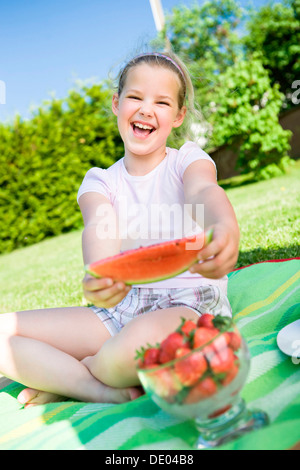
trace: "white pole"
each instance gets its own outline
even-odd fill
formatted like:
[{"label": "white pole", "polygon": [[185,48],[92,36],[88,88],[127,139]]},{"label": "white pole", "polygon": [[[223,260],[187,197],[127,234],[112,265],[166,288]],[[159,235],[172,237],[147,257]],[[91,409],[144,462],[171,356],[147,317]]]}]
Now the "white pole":
[{"label": "white pole", "polygon": [[150,0],[150,3],[154,20],[157,31],[161,31],[163,29],[165,22],[164,14],[163,11],[162,7],[161,2],[160,0]]}]

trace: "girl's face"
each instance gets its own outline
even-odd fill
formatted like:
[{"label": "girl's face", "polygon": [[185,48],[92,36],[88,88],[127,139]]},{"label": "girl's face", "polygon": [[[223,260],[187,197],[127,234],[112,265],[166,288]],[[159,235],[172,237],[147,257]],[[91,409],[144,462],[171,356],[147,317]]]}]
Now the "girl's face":
[{"label": "girl's face", "polygon": [[114,94],[112,108],[114,113],[118,118],[118,126],[120,134],[124,143],[126,156],[133,155],[139,156],[146,155],[157,155],[161,152],[165,153],[166,141],[173,127],[179,127],[183,122],[186,112],[186,108],[178,109],[178,94],[180,85],[180,81],[175,72],[160,66],[150,65],[144,63],[133,67],[128,72],[124,87],[120,96]]}]

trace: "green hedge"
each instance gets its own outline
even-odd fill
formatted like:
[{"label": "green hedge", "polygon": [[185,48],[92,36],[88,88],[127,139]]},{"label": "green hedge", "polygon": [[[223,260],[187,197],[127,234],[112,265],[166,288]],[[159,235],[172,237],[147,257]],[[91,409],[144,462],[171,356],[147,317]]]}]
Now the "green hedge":
[{"label": "green hedge", "polygon": [[115,118],[111,112],[111,90],[103,84],[89,88],[83,87],[77,91],[71,91],[65,100],[54,99],[46,103],[37,110],[29,121],[24,121],[17,117],[12,125],[0,125],[0,220],[1,224],[0,253],[7,252],[19,247],[33,244],[47,237],[82,227],[82,218],[76,200],[77,191],[87,170],[93,166],[108,167],[123,155],[123,145],[118,132]]},{"label": "green hedge", "polygon": [[291,131],[283,129],[279,122],[279,114],[284,96],[279,90],[279,84],[271,85],[268,71],[263,67],[260,55],[254,53],[250,60],[241,60],[237,62],[218,77],[218,85],[211,95],[214,100],[215,111],[208,117],[213,129],[210,143],[215,147],[225,145],[239,148],[238,153],[237,168],[244,173],[253,171],[257,179],[266,179],[281,174],[292,162],[289,156]]}]

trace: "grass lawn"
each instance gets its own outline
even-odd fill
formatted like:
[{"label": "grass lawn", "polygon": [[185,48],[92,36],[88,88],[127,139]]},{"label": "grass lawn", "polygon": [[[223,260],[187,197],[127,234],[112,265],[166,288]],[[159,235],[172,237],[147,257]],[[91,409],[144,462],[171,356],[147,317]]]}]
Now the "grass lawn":
[{"label": "grass lawn", "polygon": [[240,251],[237,267],[243,266],[265,260],[274,259],[284,259],[300,256],[300,161],[298,161],[286,175],[268,180],[255,183],[250,183],[226,189],[227,194],[236,212],[241,232]]},{"label": "grass lawn", "polygon": [[[32,246],[20,249],[0,256],[0,312],[40,308],[77,305],[85,305],[85,301],[82,295],[81,282],[83,271],[81,252],[81,232],[73,232],[68,234],[49,239]],[[279,177],[266,181],[237,185],[238,178],[223,183],[224,187],[236,212],[240,226],[241,234],[240,254],[237,266],[243,266],[264,260],[296,257],[300,256],[299,240],[300,236],[300,162],[297,162],[287,175]]]}]

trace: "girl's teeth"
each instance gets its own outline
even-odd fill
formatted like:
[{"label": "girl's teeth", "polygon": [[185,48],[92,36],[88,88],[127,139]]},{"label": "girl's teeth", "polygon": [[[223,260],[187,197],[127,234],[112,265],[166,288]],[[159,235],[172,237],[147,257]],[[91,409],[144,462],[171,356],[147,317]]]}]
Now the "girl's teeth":
[{"label": "girl's teeth", "polygon": [[139,123],[137,123],[133,124],[137,127],[144,129],[146,129],[151,130],[152,128],[152,127],[145,125],[143,125]]}]

